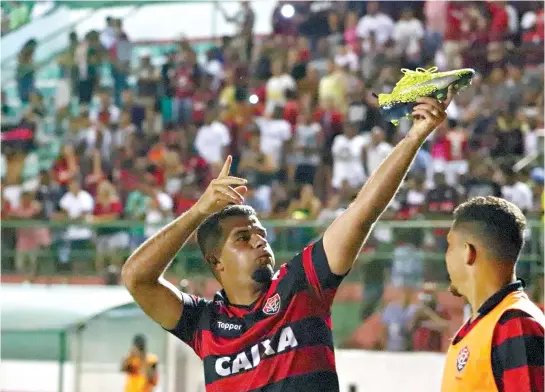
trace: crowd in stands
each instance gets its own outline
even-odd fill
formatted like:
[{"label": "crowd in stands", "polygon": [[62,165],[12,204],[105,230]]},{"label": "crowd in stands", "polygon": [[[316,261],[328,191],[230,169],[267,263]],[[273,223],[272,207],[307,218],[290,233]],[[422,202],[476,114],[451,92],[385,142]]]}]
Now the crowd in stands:
[{"label": "crowd in stands", "polygon": [[5,1],[1,2],[0,12],[1,24],[1,35],[3,36],[8,33],[16,30],[33,20],[35,20],[47,14],[55,8],[55,1],[47,0],[35,0],[33,1]]},{"label": "crowd in stands", "polygon": [[[381,119],[375,94],[390,92],[402,75],[399,69],[423,67],[419,72],[469,67],[478,70],[471,87],[457,95],[448,110],[448,121],[441,125],[421,149],[401,190],[383,218],[405,220],[422,217],[448,219],[456,205],[473,196],[497,195],[516,203],[530,218],[543,216],[543,74],[543,4],[539,2],[459,2],[449,1],[395,2],[280,2],[272,16],[273,34],[261,38],[254,35],[252,3],[242,2],[239,14],[225,17],[239,26],[237,35],[220,39],[201,61],[189,42],[181,39],[177,48],[158,60],[142,52],[138,64],[131,64],[133,46],[120,21],[109,17],[104,31],[92,31],[81,38],[72,32],[69,49],[58,58],[61,74],[54,102],[54,132],[44,132],[49,105],[35,86],[35,72],[23,70],[32,66],[35,42],[24,48],[19,57],[19,94],[25,108],[18,123],[2,130],[2,219],[69,220],[68,229],[52,233],[46,228],[29,227],[12,233],[13,246],[18,250],[14,266],[22,273],[36,274],[37,250],[61,239],[58,255],[59,269],[69,264],[71,250],[97,248],[95,270],[101,274],[108,264],[123,263],[120,251],[135,247],[158,230],[155,225],[189,209],[221,167],[227,153],[234,157],[233,172],[249,180],[246,203],[254,207],[263,218],[329,222],[345,209],[365,181],[407,132],[411,121],[402,121],[397,128]],[[438,271],[423,269],[422,248],[445,251],[444,231],[437,230],[431,237],[408,231],[375,230],[368,246],[390,251],[393,256],[366,267],[368,299],[381,294],[385,267],[391,269],[391,281],[394,286],[416,288]],[[105,226],[95,230],[81,223],[111,223],[121,219],[142,222],[131,230]],[[59,146],[51,165],[43,164],[41,151],[56,142]],[[102,68],[106,66],[113,82],[107,89],[102,82]],[[399,326],[399,312],[393,311],[384,317]],[[392,338],[388,345],[401,347],[405,344]],[[2,113],[10,111],[3,100]]]}]

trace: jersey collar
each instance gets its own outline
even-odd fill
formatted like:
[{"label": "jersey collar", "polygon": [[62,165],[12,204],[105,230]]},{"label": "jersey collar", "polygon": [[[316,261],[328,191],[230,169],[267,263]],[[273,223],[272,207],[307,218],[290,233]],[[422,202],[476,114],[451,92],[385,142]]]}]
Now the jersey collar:
[{"label": "jersey collar", "polygon": [[515,281],[510,283],[503,287],[484,302],[478,310],[480,318],[488,313],[500,303],[506,296],[515,291],[520,291],[525,287],[525,283],[521,278]]}]

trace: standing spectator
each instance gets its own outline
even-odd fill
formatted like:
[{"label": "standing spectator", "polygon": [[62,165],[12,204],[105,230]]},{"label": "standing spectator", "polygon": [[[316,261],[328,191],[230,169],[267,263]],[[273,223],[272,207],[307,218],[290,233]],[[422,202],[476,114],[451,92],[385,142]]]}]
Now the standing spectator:
[{"label": "standing spectator", "polygon": [[[114,227],[99,227],[96,231],[96,251],[95,267],[96,273],[101,276],[104,274],[107,260],[113,266],[118,269],[121,267],[124,255],[122,251],[127,248],[129,242],[128,235],[124,230]],[[92,223],[106,224],[114,222],[119,219],[123,211],[123,207],[121,202],[113,185],[107,181],[102,181],[98,186],[93,215],[88,217],[87,222]]]},{"label": "standing spectator", "polygon": [[201,76],[201,70],[196,61],[196,54],[190,49],[184,51],[180,60],[180,63],[176,70],[172,79],[172,82],[175,88],[174,115],[177,122],[181,125],[185,125],[190,123],[192,119],[193,104],[192,103],[192,97],[198,87]]},{"label": "standing spectator", "polygon": [[439,172],[434,174],[434,183],[432,188],[426,194],[425,204],[428,212],[434,213],[449,214],[453,212],[455,207],[459,204],[460,198],[457,189],[446,182],[446,178],[444,174]]},{"label": "standing spectator", "polygon": [[149,196],[147,210],[145,220],[146,224],[145,231],[145,235],[146,239],[149,238],[159,231],[166,221],[172,216],[173,204],[172,198],[166,193],[156,187],[152,177],[151,178],[148,173],[145,187],[147,195]]},{"label": "standing spectator", "polygon": [[299,116],[292,145],[292,152],[289,158],[290,166],[288,170],[291,179],[295,180],[296,183],[313,184],[317,169],[320,162],[320,157],[321,145],[323,142],[323,136],[319,123],[313,122],[312,113],[307,111]]},{"label": "standing spectator", "polygon": [[90,111],[89,119],[94,123],[99,122],[106,126],[110,126],[112,124],[119,124],[120,111],[119,107],[111,100],[111,96],[110,92],[106,89],[100,90],[98,95],[99,101],[99,106],[95,109]]},{"label": "standing spectator", "polygon": [[368,53],[372,46],[371,40],[373,36],[376,44],[381,49],[391,38],[394,27],[394,21],[388,16],[380,11],[380,3],[377,1],[372,1],[367,4],[367,13],[359,20],[357,27],[357,35],[362,41],[362,48],[364,53]]},{"label": "standing spectator", "polygon": [[274,165],[278,170],[282,170],[284,167],[286,152],[287,142],[291,139],[292,135],[291,126],[288,121],[283,119],[283,107],[275,107],[271,117],[263,117],[256,120],[261,136],[261,140],[260,147],[262,152],[273,157]]},{"label": "standing spectator", "polygon": [[502,188],[502,196],[503,198],[519,207],[525,214],[528,212],[533,210],[533,198],[531,189],[528,184],[520,180],[520,173],[514,172],[511,168],[507,168],[504,172],[505,178],[505,184]]},{"label": "standing spectator", "polygon": [[[38,257],[41,247],[48,247],[51,243],[50,233],[47,227],[32,227],[18,228],[16,234],[17,241],[16,252],[16,268],[19,273],[25,276],[26,281],[31,281],[36,277],[38,266]],[[13,219],[19,219],[36,220],[42,218],[42,206],[39,202],[34,200],[34,193],[29,191],[23,191],[21,195],[21,201],[18,207],[12,208],[9,212],[9,217]]]},{"label": "standing spectator", "polygon": [[358,130],[356,125],[346,123],[344,129],[344,133],[336,136],[333,142],[332,150],[333,158],[333,169],[332,186],[336,189],[340,189],[343,181],[347,180],[351,187],[358,187],[362,185],[365,179],[365,175],[362,156],[364,147],[367,142],[364,136],[358,134]]},{"label": "standing spectator", "polygon": [[[93,212],[94,208],[94,201],[92,196],[86,191],[81,188],[80,180],[76,178],[72,178],[69,184],[68,190],[62,197],[59,203],[60,208],[60,212],[52,216],[60,220],[67,220],[71,223],[68,227],[64,235],[65,245],[59,250],[59,259],[61,269],[65,269],[69,264],[70,260],[79,261],[86,260],[85,251],[89,249],[93,233],[89,227],[80,223],[85,222]],[[78,253],[71,257],[71,253],[74,250]],[[77,265],[74,262],[73,266]]]},{"label": "standing spectator", "polygon": [[112,69],[112,75],[114,82],[114,88],[115,104],[119,107],[122,103],[122,98],[121,100],[122,93],[127,87],[127,86],[130,69],[130,65],[132,58],[132,44],[127,35],[122,29],[117,32],[118,37],[115,45],[110,49],[111,53]]},{"label": "standing spectator", "polygon": [[384,129],[376,125],[371,132],[371,142],[365,146],[363,152],[364,155],[363,162],[365,166],[365,172],[367,176],[371,176],[379,166],[385,158],[389,155],[393,148],[385,139],[386,137]]},{"label": "standing spectator", "polygon": [[275,107],[284,105],[287,99],[286,94],[288,90],[292,90],[296,88],[296,84],[295,81],[291,75],[287,73],[284,62],[281,60],[275,60],[272,65],[272,77],[267,81],[266,88],[266,98],[267,112],[272,113]]},{"label": "standing spectator", "polygon": [[396,352],[409,351],[412,349],[410,325],[416,311],[416,306],[411,303],[413,290],[410,288],[402,288],[398,295],[397,299],[387,304],[381,314],[382,321],[386,328],[386,332],[384,338],[384,349],[388,351],[398,351]]},{"label": "standing spectator", "polygon": [[209,109],[205,117],[205,124],[198,131],[195,140],[195,147],[201,157],[205,159],[207,163],[211,166],[213,173],[219,173],[225,158],[226,158],[228,149],[231,143],[231,138],[229,130],[223,123],[219,121],[218,116],[217,109]]},{"label": "standing spectator", "polygon": [[104,49],[100,43],[98,33],[95,31],[90,31],[86,36],[84,41],[81,42],[76,52],[76,60],[78,67],[78,75],[79,77],[78,90],[79,103],[88,106],[91,102],[95,89],[98,85],[99,77],[99,67],[104,57]]},{"label": "standing spectator", "polygon": [[159,70],[154,67],[151,61],[151,54],[147,51],[140,53],[140,64],[139,68],[136,72],[138,97],[141,103],[146,106],[153,105],[156,96],[159,90],[160,78]]},{"label": "standing spectator", "polygon": [[75,154],[74,149],[72,145],[66,144],[61,149],[61,155],[57,159],[54,165],[53,170],[55,180],[65,191],[72,180],[75,177],[79,170],[78,160]]},{"label": "standing spectator", "polygon": [[150,197],[139,187],[131,191],[128,195],[125,206],[124,213],[126,219],[141,223],[137,223],[130,228],[130,247],[131,251],[137,248],[141,243],[145,242],[144,227],[143,223],[145,219],[150,201]]},{"label": "standing spectator", "polygon": [[59,57],[59,62],[61,77],[56,93],[56,108],[60,109],[64,107],[68,107],[72,98],[72,94],[76,94],[77,90],[78,74],[78,69],[76,61],[76,52],[79,44],[78,37],[76,32],[71,32],[69,35],[69,43],[68,47],[63,54]]},{"label": "standing spectator", "polygon": [[106,26],[100,34],[100,43],[105,49],[109,51],[115,44],[117,40],[117,34],[115,24],[115,18],[110,16],[106,16]]},{"label": "standing spectator", "polygon": [[398,49],[405,57],[406,63],[408,67],[413,68],[417,67],[421,62],[421,44],[424,37],[424,28],[422,22],[416,18],[411,8],[406,8],[402,13],[400,18],[396,23],[393,30],[392,37],[398,47]]},{"label": "standing spectator", "polygon": [[445,311],[438,302],[437,297],[437,289],[435,284],[431,283],[425,283],[417,297],[416,310],[409,324],[409,328],[413,333],[413,342],[412,340],[413,351],[417,351],[442,352],[442,334],[447,330],[448,326],[447,316]]},{"label": "standing spectator", "polygon": [[[145,118],[145,107],[136,102],[134,96],[134,92],[130,89],[126,89],[122,94],[122,103],[120,108],[129,112],[130,116],[130,122],[135,125],[138,130],[141,131],[142,125]],[[165,121],[169,121],[168,120],[165,116]],[[171,106],[172,106],[172,102],[170,102]],[[172,111],[172,107],[169,109]]]},{"label": "standing spectator", "polygon": [[476,167],[468,176],[467,180],[462,183],[466,191],[465,198],[469,199],[480,196],[489,196],[502,197],[502,192],[501,187],[497,182],[493,180],[493,170],[489,162],[483,162]]},{"label": "standing spectator", "polygon": [[248,148],[243,151],[238,169],[239,173],[246,178],[255,190],[255,197],[257,201],[262,207],[262,211],[268,215],[271,211],[271,194],[273,181],[277,175],[278,167],[272,154],[264,152],[262,147],[263,139],[260,133],[256,131],[250,134],[248,144]]},{"label": "standing spectator", "polygon": [[241,9],[232,17],[226,14],[225,10],[221,7],[221,3],[216,3],[223,15],[228,22],[235,23],[238,29],[238,35],[244,56],[245,60],[248,61],[252,59],[253,37],[253,31],[255,20],[255,14],[251,7],[251,2],[247,0],[240,1]]},{"label": "standing spectator", "polygon": [[30,94],[35,88],[35,71],[34,56],[37,45],[37,41],[34,39],[30,39],[23,46],[18,55],[18,61],[16,73],[18,91],[19,97],[23,104],[27,104],[29,101]]}]

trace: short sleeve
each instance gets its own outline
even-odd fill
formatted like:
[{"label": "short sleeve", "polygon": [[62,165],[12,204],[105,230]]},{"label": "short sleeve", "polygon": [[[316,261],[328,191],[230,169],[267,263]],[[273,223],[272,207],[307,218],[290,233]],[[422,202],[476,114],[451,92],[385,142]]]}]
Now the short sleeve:
[{"label": "short sleeve", "polygon": [[183,307],[182,315],[176,326],[172,330],[166,330],[187,344],[198,354],[197,347],[197,334],[199,330],[199,323],[205,311],[211,302],[203,298],[192,295],[186,293],[182,293]]},{"label": "short sleeve", "polygon": [[336,275],[331,270],[325,252],[322,239],[304,249],[302,253],[296,256],[290,263],[290,268],[300,271],[301,276],[304,276],[307,284],[315,295],[328,307],[332,306],[333,299],[337,289],[346,275]]}]

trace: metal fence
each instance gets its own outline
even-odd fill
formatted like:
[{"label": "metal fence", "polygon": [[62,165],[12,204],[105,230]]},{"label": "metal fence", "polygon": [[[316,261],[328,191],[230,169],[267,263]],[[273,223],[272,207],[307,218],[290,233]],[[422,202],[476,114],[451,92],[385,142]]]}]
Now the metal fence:
[{"label": "metal fence", "polygon": [[[2,273],[7,274],[17,273],[16,259],[20,253],[16,251],[18,238],[25,229],[47,228],[52,239],[51,246],[34,249],[38,262],[38,275],[51,275],[64,274],[93,275],[97,273],[96,266],[112,263],[122,263],[136,247],[142,243],[150,233],[159,229],[163,223],[152,226],[140,221],[119,221],[97,224],[89,224],[81,222],[5,220],[1,224],[2,234]],[[444,253],[446,249],[446,235],[452,222],[443,218],[439,219],[400,221],[382,221],[377,224],[369,238],[358,260],[357,266],[350,274],[349,280],[360,280],[369,268],[378,263],[382,265],[381,269],[388,269],[390,264],[404,255],[399,249],[408,244],[412,244],[422,258],[424,278],[439,282],[446,281],[447,277],[444,265]],[[287,220],[262,222],[269,232],[269,240],[275,252],[277,263],[287,262],[307,244],[321,236],[328,224],[316,222]],[[538,220],[530,220],[528,224],[527,240],[519,264],[520,272],[525,278],[530,278],[542,271],[543,249],[543,224]],[[194,237],[176,256],[171,272],[182,277],[210,276],[210,271],[203,261]],[[82,240],[72,240],[69,235],[69,230],[73,227],[90,229],[89,236]]]}]

